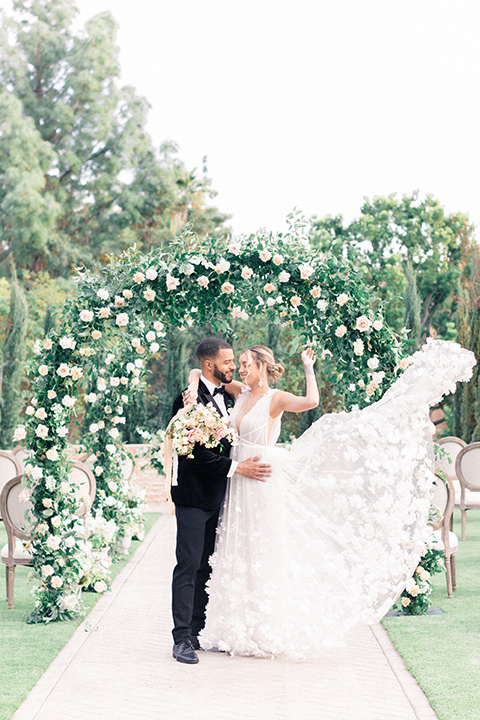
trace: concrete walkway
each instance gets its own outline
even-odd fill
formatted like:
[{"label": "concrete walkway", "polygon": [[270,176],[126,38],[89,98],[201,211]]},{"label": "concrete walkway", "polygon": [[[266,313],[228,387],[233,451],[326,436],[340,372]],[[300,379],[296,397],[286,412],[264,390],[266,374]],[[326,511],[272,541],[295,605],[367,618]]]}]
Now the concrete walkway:
[{"label": "concrete walkway", "polygon": [[189,666],[175,662],[171,656],[170,578],[174,562],[175,519],[164,514],[158,521],[131,561],[116,579],[111,592],[101,598],[94,608],[15,714],[13,720],[250,720],[434,720],[436,716],[423,693],[406,669],[380,625],[356,631],[349,639],[347,646],[317,662],[297,663],[266,659],[231,657],[223,653],[201,652],[199,665]]}]

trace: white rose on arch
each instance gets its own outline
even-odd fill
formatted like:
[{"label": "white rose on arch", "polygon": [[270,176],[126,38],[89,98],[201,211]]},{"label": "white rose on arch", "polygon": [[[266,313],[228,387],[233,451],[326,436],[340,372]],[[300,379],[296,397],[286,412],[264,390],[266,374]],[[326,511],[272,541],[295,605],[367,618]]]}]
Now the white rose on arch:
[{"label": "white rose on arch", "polygon": [[180,280],[179,279],[174,277],[167,273],[166,280],[167,291],[171,291],[176,289],[180,284]]},{"label": "white rose on arch", "polygon": [[372,321],[365,315],[362,315],[357,318],[355,328],[356,329],[362,332],[369,330],[372,325]]},{"label": "white rose on arch", "polygon": [[85,309],[80,312],[79,316],[81,321],[86,322],[90,322],[92,321],[94,316],[93,311],[87,310]]},{"label": "white rose on arch", "polygon": [[109,292],[105,289],[100,289],[97,291],[97,295],[101,300],[106,301],[109,297]]},{"label": "white rose on arch", "polygon": [[120,327],[125,327],[128,325],[129,321],[129,317],[127,313],[119,313],[117,316],[116,321],[116,325]]}]

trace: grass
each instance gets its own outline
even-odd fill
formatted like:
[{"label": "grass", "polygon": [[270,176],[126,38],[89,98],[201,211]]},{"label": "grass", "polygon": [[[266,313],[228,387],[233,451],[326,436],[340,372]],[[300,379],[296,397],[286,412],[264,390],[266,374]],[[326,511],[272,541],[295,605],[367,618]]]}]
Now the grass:
[{"label": "grass", "polygon": [[[409,670],[423,689],[440,720],[479,720],[480,714],[480,513],[473,510],[467,513],[466,541],[460,541],[457,556],[457,588],[452,599],[447,597],[445,573],[435,575],[435,589],[431,596],[433,606],[440,607],[445,613],[440,615],[391,617],[383,619],[383,624],[397,650],[403,658]],[[460,512],[455,510],[454,521],[454,532],[460,537]]]},{"label": "grass", "polygon": [[[33,599],[30,591],[33,584],[26,579],[32,568],[17,565],[15,574],[14,610],[8,610],[6,601],[0,602],[0,632],[1,642],[0,665],[1,692],[0,697],[0,720],[9,720],[35,684],[71,637],[81,621],[51,623],[47,625],[27,625],[24,618],[32,608]],[[112,580],[125,567],[140,543],[133,541],[128,555],[112,566]],[[83,598],[87,613],[93,608],[100,596],[94,593],[83,593]],[[147,513],[145,517],[145,529],[147,534],[159,516],[159,513]],[[0,522],[0,548],[7,542],[4,525]],[[2,594],[6,591],[3,584]]]}]

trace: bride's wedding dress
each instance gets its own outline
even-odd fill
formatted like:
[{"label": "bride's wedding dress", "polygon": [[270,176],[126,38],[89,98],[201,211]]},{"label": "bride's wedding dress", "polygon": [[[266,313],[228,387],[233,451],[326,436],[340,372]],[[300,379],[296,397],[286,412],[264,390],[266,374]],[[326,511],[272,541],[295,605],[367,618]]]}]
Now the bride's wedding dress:
[{"label": "bride's wedding dress", "polygon": [[[229,483],[212,566],[206,624],[199,638],[204,649],[215,647],[238,655],[279,656],[299,660],[319,657],[327,647],[339,644],[347,631],[356,624],[377,622],[393,604],[414,572],[430,532],[427,524],[434,467],[432,436],[434,428],[429,419],[429,406],[438,403],[444,394],[454,391],[456,381],[469,379],[475,359],[472,353],[451,342],[432,341],[414,355],[412,364],[379,401],[362,410],[323,416],[292,444],[291,450],[274,447],[280,433],[280,418],[269,423],[269,409],[274,390],[269,390],[240,421],[238,444],[233,449],[233,458],[240,461],[256,455],[272,465],[272,475],[264,484],[235,474]],[[241,394],[233,410],[230,421],[235,425],[248,393]]]}]

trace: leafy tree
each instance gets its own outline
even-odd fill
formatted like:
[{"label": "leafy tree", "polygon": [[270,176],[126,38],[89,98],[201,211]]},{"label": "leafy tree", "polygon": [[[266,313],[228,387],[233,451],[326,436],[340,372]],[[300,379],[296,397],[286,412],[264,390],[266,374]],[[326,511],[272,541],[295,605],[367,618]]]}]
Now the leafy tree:
[{"label": "leafy tree", "polygon": [[2,396],[0,402],[1,419],[0,428],[0,447],[5,448],[11,447],[13,434],[17,423],[22,401],[21,390],[21,383],[25,370],[24,364],[25,356],[25,338],[27,326],[27,307],[24,293],[18,282],[14,273],[12,280],[10,307],[10,328],[4,346],[1,367],[1,386]]},{"label": "leafy tree", "polygon": [[434,327],[441,335],[447,331],[447,321],[451,319],[455,309],[452,305],[461,267],[473,244],[473,228],[464,214],[456,213],[446,214],[439,202],[430,195],[421,200],[418,191],[398,199],[395,194],[376,197],[371,201],[366,199],[361,209],[359,218],[345,226],[341,216],[312,219],[314,243],[324,251],[330,250],[338,256],[347,255],[359,267],[366,283],[378,289],[386,304],[386,317],[390,325],[399,331],[402,327],[404,312],[403,296],[406,282],[405,274],[407,261],[411,261],[416,278],[421,304],[421,327],[429,335]]},{"label": "leafy tree", "polygon": [[118,81],[120,71],[116,41],[117,24],[109,12],[100,13],[87,22],[83,30],[75,34],[71,26],[78,9],[72,0],[13,0],[14,17],[3,16],[0,31],[0,85],[3,89],[0,105],[0,183],[3,187],[0,199],[0,230],[3,234],[3,253],[14,253],[20,267],[36,271],[47,269],[52,275],[64,275],[80,264],[93,265],[97,258],[103,263],[107,255],[136,242],[144,249],[166,242],[187,222],[200,232],[219,232],[227,217],[208,205],[207,201],[213,194],[207,179],[198,179],[175,157],[176,147],[168,146],[159,154],[153,147],[145,128],[148,105],[145,99],[138,97],[132,87],[120,87]]}]

